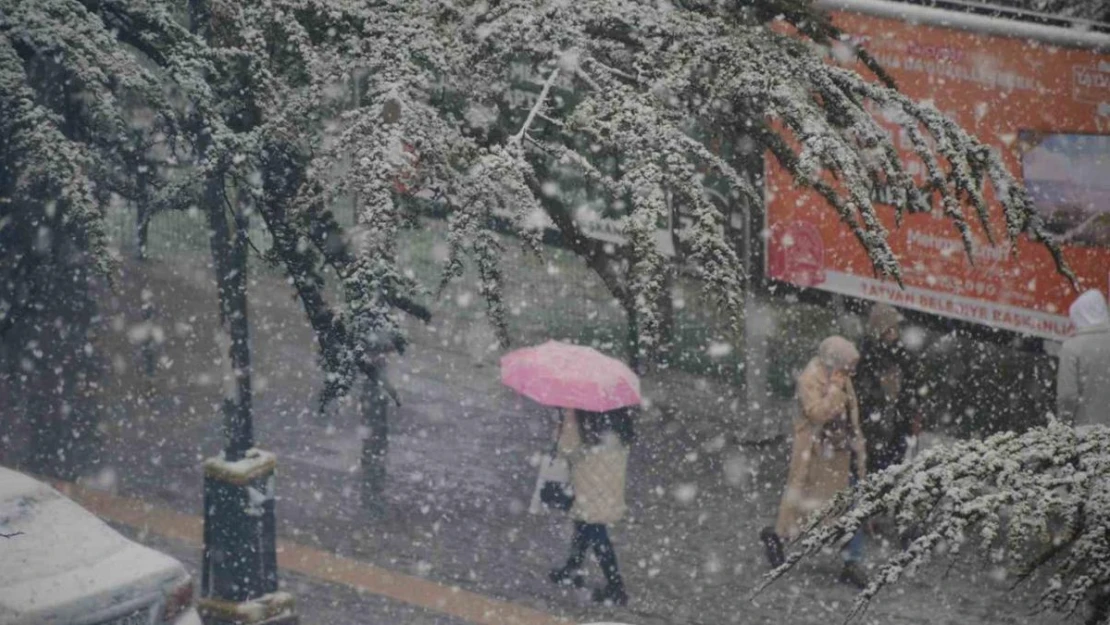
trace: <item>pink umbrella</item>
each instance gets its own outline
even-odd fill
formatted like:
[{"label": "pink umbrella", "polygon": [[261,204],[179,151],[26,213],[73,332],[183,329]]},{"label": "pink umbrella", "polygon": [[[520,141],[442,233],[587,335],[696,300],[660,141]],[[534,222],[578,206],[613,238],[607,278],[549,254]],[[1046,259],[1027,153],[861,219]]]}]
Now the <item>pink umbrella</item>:
[{"label": "pink umbrella", "polygon": [[541,345],[517,350],[503,356],[501,360],[501,378],[503,383],[518,392],[544,405],[579,409],[602,412],[626,406],[637,405],[641,402],[639,377],[622,362],[604,355],[592,348],[553,341],[549,341]]}]

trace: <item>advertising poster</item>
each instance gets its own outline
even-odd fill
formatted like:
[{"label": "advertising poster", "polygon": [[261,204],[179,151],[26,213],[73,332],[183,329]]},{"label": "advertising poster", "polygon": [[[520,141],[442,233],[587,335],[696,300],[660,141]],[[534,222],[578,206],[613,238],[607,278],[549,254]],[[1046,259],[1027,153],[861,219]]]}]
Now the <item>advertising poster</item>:
[{"label": "advertising poster", "polygon": [[[834,22],[852,38],[843,46],[862,45],[877,59],[910,98],[929,101],[985,143],[997,149],[1009,170],[1026,183],[1040,214],[1063,247],[1066,260],[1079,277],[1080,289],[1110,287],[1110,55],[1032,40],[842,11],[833,13]],[[910,215],[896,228],[893,207],[879,207],[904,273],[905,289],[891,281],[878,279],[864,250],[832,209],[815,194],[796,187],[789,175],[769,156],[766,173],[766,273],[772,279],[1045,338],[1061,341],[1073,332],[1066,310],[1078,293],[1057,271],[1047,250],[1023,237],[1012,251],[997,209],[993,246],[977,223],[973,223],[977,242],[970,260],[954,225],[936,212]],[[911,172],[920,178],[922,163],[914,158],[905,136],[893,136]],[[832,50],[829,61],[854,58],[843,50]],[[852,67],[869,76],[862,65]]]}]

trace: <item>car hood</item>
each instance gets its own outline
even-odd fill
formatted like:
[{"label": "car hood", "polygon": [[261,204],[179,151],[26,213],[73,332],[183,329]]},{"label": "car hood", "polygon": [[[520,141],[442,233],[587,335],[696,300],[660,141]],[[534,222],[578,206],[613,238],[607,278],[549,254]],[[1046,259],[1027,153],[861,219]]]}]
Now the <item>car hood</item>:
[{"label": "car hood", "polygon": [[165,555],[138,545],[131,544],[97,562],[47,577],[42,577],[0,589],[0,625],[48,625],[78,623],[115,607],[132,606],[136,609],[162,602],[165,589],[185,578],[187,573],[177,561]]},{"label": "car hood", "polygon": [[10,537],[0,540],[0,625],[47,624],[81,622],[108,608],[132,602],[149,604],[160,599],[164,588],[187,576],[183,566],[171,557],[131,542],[93,515],[48,486],[23,475],[0,469],[0,532]]}]

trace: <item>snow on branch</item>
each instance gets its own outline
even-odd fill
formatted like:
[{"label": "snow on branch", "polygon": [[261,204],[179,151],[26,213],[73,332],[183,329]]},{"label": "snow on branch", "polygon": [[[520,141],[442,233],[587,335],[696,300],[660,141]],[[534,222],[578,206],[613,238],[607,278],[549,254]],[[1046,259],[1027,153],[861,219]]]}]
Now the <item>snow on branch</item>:
[{"label": "snow on branch", "polygon": [[527,118],[519,131],[509,139],[508,144],[520,144],[531,126],[534,120],[546,105],[547,98],[552,86],[559,74],[559,67],[555,67],[551,72],[544,84],[535,104],[529,112]]},{"label": "snow on branch", "polygon": [[1110,516],[1110,429],[1100,426],[1077,429],[1053,420],[1048,426],[1032,429],[1024,434],[1002,433],[982,441],[965,441],[926,451],[914,460],[870,477],[855,493],[844,493],[812,517],[782,566],[765,575],[751,597],[788,573],[793,566],[854,534],[870,518],[885,516],[896,519],[900,535],[914,528],[915,536],[906,548],[881,563],[869,586],[857,597],[846,616],[846,622],[860,615],[881,590],[899,582],[935,558],[952,558],[968,548],[981,550],[994,564],[1007,566],[1017,585],[1030,582],[1034,573],[1043,572],[1040,606],[1072,614],[1096,594],[1105,602],[1104,589],[1110,582],[1110,537],[1106,524]]},{"label": "snow on branch", "polygon": [[[803,23],[799,8],[777,2],[757,11],[722,11],[704,3],[684,2],[668,10],[629,0],[586,0],[572,4],[510,0],[493,7],[445,2],[384,3],[361,14],[362,26],[382,35],[384,45],[343,45],[341,72],[367,67],[367,94],[381,94],[403,85],[407,136],[419,143],[421,184],[434,190],[448,211],[451,253],[444,276],[449,278],[462,270],[463,250],[477,257],[483,293],[491,298],[491,317],[497,319],[500,274],[493,270],[497,248],[487,234],[496,215],[507,216],[528,237],[526,214],[541,206],[556,224],[566,224],[563,211],[535,196],[543,182],[532,180],[537,164],[557,164],[577,170],[624,219],[632,278],[641,288],[633,310],[645,348],[658,343],[654,295],[672,267],[648,242],[647,226],[666,229],[670,213],[660,202],[671,197],[694,226],[676,230],[681,262],[688,262],[735,318],[742,303],[743,274],[737,250],[723,232],[728,216],[697,192],[699,172],[710,171],[748,201],[760,201],[760,195],[734,167],[689,133],[688,123],[750,136],[803,184],[812,187],[837,213],[867,251],[877,274],[899,280],[902,272],[872,198],[893,198],[898,224],[904,212],[928,210],[934,202],[972,249],[974,220],[992,237],[992,210],[986,199],[986,185],[993,185],[1010,239],[1025,234],[1048,245],[1067,276],[1067,270],[1023,191],[990,150],[927,105],[917,104],[892,89],[830,64],[806,42],[765,27],[778,14]],[[539,93],[516,109],[510,96],[519,88],[519,67],[535,67],[540,59],[561,58],[563,50],[574,50],[574,62],[546,70],[533,82]],[[910,176],[886,128],[887,121],[903,127],[928,175],[922,186]],[[497,107],[497,122],[475,129],[460,108]],[[363,106],[346,118],[351,125],[378,124],[373,107]],[[801,31],[818,42],[836,34],[823,20]],[[596,154],[616,156],[620,173],[600,169]],[[353,168],[337,186],[345,188],[362,175],[387,176]],[[445,22],[471,25],[447,36]],[[518,118],[508,133],[495,127]]]},{"label": "snow on branch", "polygon": [[[762,196],[738,165],[699,138],[708,129],[737,139],[746,136],[824,200],[865,248],[877,274],[898,280],[902,273],[873,197],[893,198],[896,216],[937,207],[971,250],[976,226],[994,237],[994,196],[1009,240],[1023,235],[1046,244],[1064,275],[1071,276],[1024,189],[991,150],[931,107],[827,62],[813,44],[837,36],[827,19],[790,0],[733,5],[689,0],[666,5],[628,0],[505,0],[494,4],[443,0],[383,0],[370,4],[341,0],[212,0],[210,37],[193,36],[165,4],[142,0],[45,0],[19,4],[5,17],[0,68],[12,89],[26,89],[29,52],[54,50],[61,75],[72,77],[93,96],[71,125],[93,128],[97,141],[39,133],[27,162],[43,160],[75,206],[77,220],[95,241],[102,216],[83,183],[118,171],[112,186],[123,189],[137,177],[125,167],[113,167],[125,153],[133,164],[157,152],[188,162],[189,173],[178,180],[156,175],[153,196],[161,206],[181,206],[197,180],[224,175],[266,199],[266,224],[284,246],[275,254],[289,272],[316,327],[326,367],[338,390],[379,350],[404,346],[402,315],[423,310],[416,302],[428,290],[400,268],[396,246],[416,186],[448,216],[448,280],[473,259],[490,319],[507,342],[498,222],[507,220],[531,248],[539,250],[538,223],[558,228],[567,239],[582,236],[571,207],[548,175],[569,171],[586,181],[588,195],[624,226],[624,242],[616,253],[624,270],[609,271],[593,246],[585,252],[639,330],[640,350],[651,351],[664,342],[658,301],[677,262],[693,270],[738,327],[746,278],[735,241],[727,234],[728,209],[706,199],[707,179],[725,182],[731,196],[758,203]],[[901,126],[926,170],[924,182],[911,178],[884,124]],[[25,108],[22,97],[3,101],[23,120],[65,131],[56,111]],[[339,276],[341,300],[330,304],[314,286],[326,266]],[[336,202],[356,196],[359,208],[353,228],[341,227],[331,212]],[[801,35],[785,35],[767,26],[782,15]],[[678,242],[673,260],[658,251],[659,239]],[[151,123],[132,133],[136,110],[145,111]],[[280,166],[257,186],[258,170]]]},{"label": "snow on branch", "polygon": [[5,197],[5,209],[51,215],[51,211],[60,210],[68,214],[69,235],[82,242],[92,254],[101,272],[106,275],[111,271],[112,264],[103,227],[103,208],[94,193],[95,186],[88,176],[92,156],[82,144],[68,139],[58,126],[61,121],[58,116],[37,103],[33,92],[26,84],[19,55],[7,39],[0,39],[0,135],[12,160],[4,164],[9,171],[5,177],[12,181],[11,188],[0,189]]}]

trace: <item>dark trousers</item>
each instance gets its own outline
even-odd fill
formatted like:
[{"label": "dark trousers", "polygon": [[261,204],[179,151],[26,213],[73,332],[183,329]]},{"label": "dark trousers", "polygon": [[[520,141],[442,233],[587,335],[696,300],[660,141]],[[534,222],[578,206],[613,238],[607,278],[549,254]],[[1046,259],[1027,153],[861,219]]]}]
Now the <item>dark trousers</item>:
[{"label": "dark trousers", "polygon": [[592,547],[608,585],[612,589],[623,589],[623,581],[619,572],[616,556],[608,535],[607,528],[604,524],[592,524],[579,521],[574,521],[574,534],[571,546],[571,551],[564,570],[573,572],[581,569],[587,552]]},{"label": "dark trousers", "polygon": [[904,459],[908,448],[907,434],[897,430],[888,440],[878,442],[878,444],[868,445],[868,473],[878,473],[893,465],[901,463]]},{"label": "dark trousers", "polygon": [[[865,530],[861,527],[855,533],[850,540],[846,543],[841,552],[842,558],[846,564],[857,564],[862,562],[865,537]],[[857,487],[859,480],[854,474],[850,476],[850,486],[853,490]]]}]

